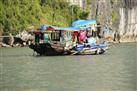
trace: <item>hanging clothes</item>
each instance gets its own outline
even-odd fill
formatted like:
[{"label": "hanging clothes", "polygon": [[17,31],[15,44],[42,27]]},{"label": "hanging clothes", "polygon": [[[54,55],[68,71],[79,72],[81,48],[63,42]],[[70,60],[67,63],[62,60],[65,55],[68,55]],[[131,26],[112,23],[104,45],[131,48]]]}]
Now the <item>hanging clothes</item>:
[{"label": "hanging clothes", "polygon": [[49,43],[49,34],[46,34],[45,32],[44,37],[44,43]]},{"label": "hanging clothes", "polygon": [[72,35],[72,42],[76,42],[78,34],[77,30],[76,32],[75,30]]}]

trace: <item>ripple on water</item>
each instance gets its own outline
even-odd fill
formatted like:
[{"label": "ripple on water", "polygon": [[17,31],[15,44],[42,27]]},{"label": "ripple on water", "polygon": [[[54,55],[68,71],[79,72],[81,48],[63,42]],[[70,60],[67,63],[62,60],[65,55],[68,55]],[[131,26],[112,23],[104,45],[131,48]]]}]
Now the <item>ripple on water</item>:
[{"label": "ripple on water", "polygon": [[91,55],[69,56],[52,56],[36,57],[32,56],[32,52],[30,49],[26,48],[8,48],[0,49],[1,53],[2,53],[0,56],[2,60],[0,61],[3,66],[0,76],[2,77],[2,80],[0,84],[0,88],[4,91],[135,91],[136,89],[136,73],[135,75],[136,69],[136,57],[136,53],[135,46],[136,48],[136,43],[126,44],[128,43],[124,44],[121,44],[115,45],[112,49],[108,50],[105,54],[101,55]]}]

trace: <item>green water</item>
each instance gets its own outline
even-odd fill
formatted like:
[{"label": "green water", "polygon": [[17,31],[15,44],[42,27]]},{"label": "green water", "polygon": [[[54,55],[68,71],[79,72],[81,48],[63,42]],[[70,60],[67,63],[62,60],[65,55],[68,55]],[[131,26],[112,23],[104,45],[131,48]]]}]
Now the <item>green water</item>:
[{"label": "green water", "polygon": [[118,44],[113,46],[112,49],[108,50],[105,54],[101,55],[68,56],[52,56],[36,57],[32,56],[32,50],[28,48],[0,48],[0,91],[137,91],[136,86],[137,86],[136,81],[137,83],[136,75],[137,47],[137,43],[125,43],[123,44]]}]

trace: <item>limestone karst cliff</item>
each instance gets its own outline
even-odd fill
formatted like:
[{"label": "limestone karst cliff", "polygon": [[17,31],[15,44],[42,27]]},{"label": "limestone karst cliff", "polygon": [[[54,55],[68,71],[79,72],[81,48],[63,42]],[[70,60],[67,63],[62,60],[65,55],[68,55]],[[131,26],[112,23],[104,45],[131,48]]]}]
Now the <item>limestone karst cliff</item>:
[{"label": "limestone karst cliff", "polygon": [[97,19],[102,25],[106,24],[110,25],[108,26],[113,30],[111,30],[113,34],[112,35],[116,34],[120,36],[120,41],[123,42],[137,42],[137,0],[92,0],[91,7],[91,11],[90,18]]}]

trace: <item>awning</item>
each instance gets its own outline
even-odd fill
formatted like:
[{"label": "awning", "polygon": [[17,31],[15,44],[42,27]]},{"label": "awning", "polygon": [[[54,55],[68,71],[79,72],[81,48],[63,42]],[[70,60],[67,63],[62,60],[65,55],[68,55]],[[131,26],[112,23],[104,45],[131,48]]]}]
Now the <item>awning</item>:
[{"label": "awning", "polygon": [[80,29],[79,28],[69,27],[61,27],[53,26],[49,25],[46,30],[51,30],[64,31],[80,31]]},{"label": "awning", "polygon": [[71,27],[75,28],[79,28],[85,26],[91,25],[92,24],[96,24],[96,20],[76,20],[78,21],[74,21],[71,26]]}]

